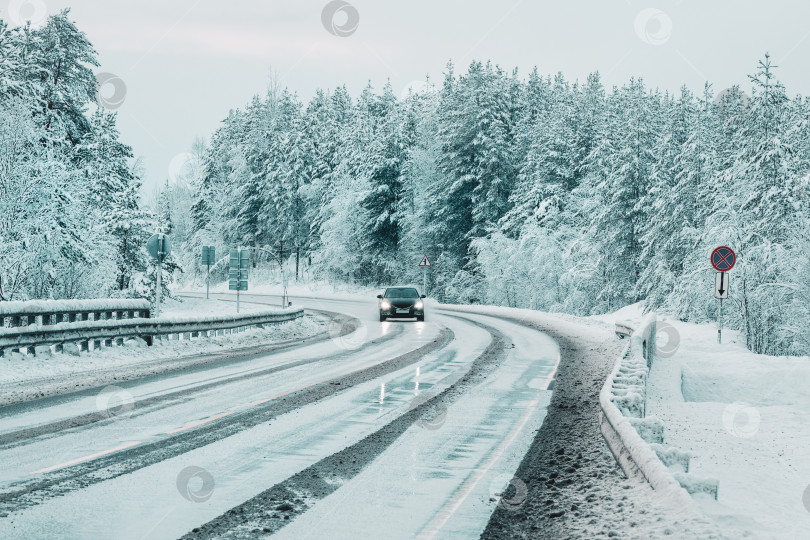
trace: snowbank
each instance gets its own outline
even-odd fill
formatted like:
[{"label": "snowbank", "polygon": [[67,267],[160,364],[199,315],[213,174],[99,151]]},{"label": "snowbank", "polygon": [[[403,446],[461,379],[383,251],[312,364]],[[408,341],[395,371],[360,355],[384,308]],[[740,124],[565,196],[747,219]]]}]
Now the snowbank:
[{"label": "snowbank", "polygon": [[[744,348],[744,337],[736,332],[723,330],[723,344],[716,344],[716,326],[667,321],[678,333],[679,345],[671,357],[654,363],[648,379],[648,412],[664,421],[667,442],[690,454],[689,471],[695,481],[686,482],[689,490],[698,493],[696,500],[703,512],[715,519],[733,537],[810,538],[810,510],[802,501],[803,495],[810,487],[810,393],[806,390],[810,379],[810,358],[758,356]],[[717,489],[717,500],[699,495]],[[719,487],[711,479],[719,480]]]},{"label": "snowbank", "polygon": [[[298,283],[292,282],[288,284],[287,293],[294,303],[296,298],[323,299],[353,301],[372,299],[381,292],[380,288],[359,287],[347,285],[333,285],[326,282],[318,282]],[[282,296],[284,292],[283,285],[272,280],[262,281],[260,275],[252,275],[250,290],[244,294],[249,295],[259,295]],[[184,292],[205,293],[206,287],[204,283],[190,283],[177,290],[177,294],[183,294]],[[229,283],[225,281],[211,284],[210,293],[232,293],[229,289]],[[416,288],[421,290],[421,285]]]},{"label": "snowbank", "polygon": [[622,308],[615,312],[589,317],[592,319],[604,322],[612,325],[618,323],[627,323],[634,328],[638,328],[641,324],[642,320],[644,317],[643,303],[639,302]]},{"label": "snowbank", "polygon": [[35,315],[45,313],[70,312],[101,312],[110,311],[143,310],[150,309],[150,304],[147,300],[133,299],[96,299],[92,300],[47,300],[0,302],[0,317],[7,317],[11,315]]}]

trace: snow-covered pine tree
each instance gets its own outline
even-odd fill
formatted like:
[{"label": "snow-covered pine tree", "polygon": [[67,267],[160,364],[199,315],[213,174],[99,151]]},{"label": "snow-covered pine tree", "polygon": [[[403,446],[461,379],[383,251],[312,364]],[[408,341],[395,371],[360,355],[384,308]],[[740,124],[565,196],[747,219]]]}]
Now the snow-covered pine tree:
[{"label": "snow-covered pine tree", "polygon": [[[741,265],[737,273],[739,314],[741,326],[745,329],[748,348],[759,353],[779,353],[790,346],[777,331],[784,324],[782,308],[792,301],[790,289],[778,285],[787,281],[792,270],[787,263],[787,246],[802,223],[801,213],[803,163],[796,151],[795,110],[790,104],[783,85],[776,78],[770,56],[766,54],[760,62],[756,73],[749,78],[754,86],[749,109],[738,135],[740,144],[734,163],[726,173],[726,187],[739,194],[733,198],[733,208],[739,216],[738,229]],[[712,223],[716,229],[721,224]]]},{"label": "snow-covered pine tree", "polygon": [[363,228],[364,239],[363,250],[365,257],[377,262],[368,277],[372,283],[392,282],[401,274],[398,251],[402,233],[400,222],[401,214],[400,205],[403,194],[402,169],[405,155],[408,150],[405,146],[402,131],[402,122],[398,101],[389,82],[385,87],[381,96],[375,100],[373,123],[374,129],[370,146],[366,149],[368,162],[368,191],[362,198],[360,202],[370,220]]}]

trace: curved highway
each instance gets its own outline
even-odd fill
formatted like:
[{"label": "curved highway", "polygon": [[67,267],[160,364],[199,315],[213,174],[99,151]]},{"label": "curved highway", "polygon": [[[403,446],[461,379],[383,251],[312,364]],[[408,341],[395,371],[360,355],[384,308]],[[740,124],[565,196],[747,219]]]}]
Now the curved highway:
[{"label": "curved highway", "polygon": [[[67,395],[0,408],[0,538],[237,538],[274,533],[284,538],[361,537],[418,538],[479,537],[495,507],[519,507],[526,487],[512,477],[542,423],[559,357],[558,345],[539,331],[493,317],[427,309],[427,322],[399,321],[379,322],[375,302],[300,298],[294,301],[316,314],[332,316],[328,334],[292,347]],[[278,305],[278,297],[244,294],[241,301]],[[215,295],[213,301],[232,301],[232,295]]]}]

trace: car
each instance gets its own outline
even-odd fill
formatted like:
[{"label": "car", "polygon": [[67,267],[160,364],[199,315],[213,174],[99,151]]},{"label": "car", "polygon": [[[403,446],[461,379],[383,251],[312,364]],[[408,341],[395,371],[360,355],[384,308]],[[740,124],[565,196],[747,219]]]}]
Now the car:
[{"label": "car", "polygon": [[425,321],[424,303],[425,295],[420,295],[416,288],[412,287],[390,287],[385,290],[384,294],[376,296],[379,300],[379,314],[381,322],[389,318],[416,318],[417,321]]}]

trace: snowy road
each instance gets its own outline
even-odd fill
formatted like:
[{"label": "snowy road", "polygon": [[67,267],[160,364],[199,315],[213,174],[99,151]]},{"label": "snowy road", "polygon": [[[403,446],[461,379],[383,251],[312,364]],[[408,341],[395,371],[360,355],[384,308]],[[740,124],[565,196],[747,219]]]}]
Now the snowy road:
[{"label": "snowy road", "polygon": [[[350,315],[353,331],[346,335],[336,327],[329,339],[278,352],[135,380],[117,385],[0,409],[0,537],[133,538],[174,538],[185,535],[242,537],[253,532],[277,532],[287,538],[318,537],[327,529],[332,537],[478,537],[542,423],[560,353],[555,343],[538,331],[492,317],[430,312],[427,322],[378,322],[375,303],[300,298],[296,303],[310,309]],[[242,302],[278,303],[278,298],[246,294]],[[509,501],[519,505],[522,487],[514,484]],[[295,493],[289,500],[278,500],[278,493]]]}]

